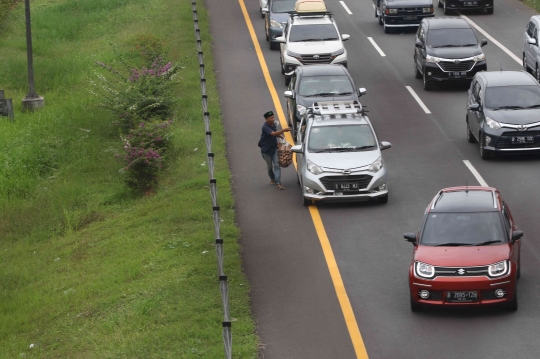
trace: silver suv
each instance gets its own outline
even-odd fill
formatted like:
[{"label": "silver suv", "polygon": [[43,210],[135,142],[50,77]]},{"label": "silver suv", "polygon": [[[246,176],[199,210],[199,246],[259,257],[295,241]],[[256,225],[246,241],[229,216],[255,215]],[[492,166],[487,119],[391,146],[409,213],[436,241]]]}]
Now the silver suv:
[{"label": "silver suv", "polygon": [[388,201],[388,193],[386,169],[380,151],[391,147],[390,142],[379,142],[372,126],[368,118],[364,113],[360,104],[356,101],[335,101],[333,102],[319,102],[314,104],[303,117],[299,127],[298,142],[291,150],[296,153],[299,184],[302,189],[303,205],[308,206],[314,201],[362,201],[375,199],[384,204]]},{"label": "silver suv", "polygon": [[347,67],[347,52],[342,41],[347,41],[351,36],[347,34],[340,34],[336,24],[330,13],[303,13],[305,14],[292,13],[283,31],[283,35],[275,39],[275,41],[281,43],[281,64],[282,72],[285,76],[285,85],[288,85],[293,72],[297,66],[316,64],[340,64]]}]

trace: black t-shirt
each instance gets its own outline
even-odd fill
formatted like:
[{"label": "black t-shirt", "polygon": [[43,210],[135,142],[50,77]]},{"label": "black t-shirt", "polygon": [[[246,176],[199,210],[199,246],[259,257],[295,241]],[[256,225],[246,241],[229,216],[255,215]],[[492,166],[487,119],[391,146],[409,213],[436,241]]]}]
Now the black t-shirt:
[{"label": "black t-shirt", "polygon": [[277,137],[271,135],[272,132],[276,132],[277,128],[275,124],[271,127],[266,121],[262,127],[261,142],[261,152],[270,156],[274,155],[277,149]]}]

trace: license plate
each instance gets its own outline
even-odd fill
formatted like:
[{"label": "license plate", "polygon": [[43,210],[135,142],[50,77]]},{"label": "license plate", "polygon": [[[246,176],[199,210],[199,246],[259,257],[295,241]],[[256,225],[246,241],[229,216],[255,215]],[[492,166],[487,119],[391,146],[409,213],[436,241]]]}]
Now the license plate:
[{"label": "license plate", "polygon": [[346,191],[355,191],[359,189],[359,183],[338,183],[334,185],[334,190],[339,192]]},{"label": "license plate", "polygon": [[512,139],[512,143],[518,144],[525,143],[534,143],[534,137],[532,136],[513,136]]},{"label": "license plate", "polygon": [[404,15],[403,20],[408,21],[417,20],[417,16],[405,16]]},{"label": "license plate", "polygon": [[477,293],[476,291],[463,291],[459,292],[447,292],[446,297],[446,302],[461,303],[466,303],[477,302],[478,298]]},{"label": "license plate", "polygon": [[478,5],[477,1],[466,1],[462,4],[464,4],[464,6],[478,6]]},{"label": "license plate", "polygon": [[466,72],[449,72],[449,77],[453,78],[457,78],[464,77],[466,76]]}]

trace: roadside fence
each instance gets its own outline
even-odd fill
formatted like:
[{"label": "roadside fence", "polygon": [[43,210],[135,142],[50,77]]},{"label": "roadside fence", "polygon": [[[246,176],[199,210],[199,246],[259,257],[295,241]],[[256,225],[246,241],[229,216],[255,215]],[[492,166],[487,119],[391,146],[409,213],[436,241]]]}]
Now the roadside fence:
[{"label": "roadside fence", "polygon": [[192,0],[192,9],[197,50],[198,54],[200,77],[200,83],[202,95],[202,101],[203,119],[205,126],[205,138],[207,153],[207,161],[209,173],[209,185],[212,202],[212,206],[215,236],[215,240],[218,269],[218,276],[220,283],[220,290],[222,299],[224,316],[222,323],[222,335],[224,343],[225,358],[232,359],[232,339],[231,322],[229,313],[228,290],[228,281],[223,269],[224,256],[223,241],[220,234],[220,208],[218,204],[217,193],[217,181],[214,176],[214,154],[212,151],[212,134],[210,130],[210,114],[208,111],[208,97],[206,91],[206,83],[203,51],[197,14],[196,1]]}]

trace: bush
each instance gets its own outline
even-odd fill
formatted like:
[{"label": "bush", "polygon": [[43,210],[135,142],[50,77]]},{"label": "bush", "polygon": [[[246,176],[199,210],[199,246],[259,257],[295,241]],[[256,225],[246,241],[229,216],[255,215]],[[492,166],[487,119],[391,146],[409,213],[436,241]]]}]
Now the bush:
[{"label": "bush", "polygon": [[141,122],[138,127],[129,131],[129,134],[125,137],[122,136],[124,155],[116,155],[125,165],[123,171],[125,174],[125,180],[129,187],[143,191],[146,191],[155,187],[159,178],[160,171],[163,167],[164,161],[164,153],[168,146],[171,135],[169,128],[172,121],[156,121],[146,124]]},{"label": "bush", "polygon": [[164,61],[163,57],[156,57],[148,67],[137,68],[127,64],[121,56],[115,50],[124,68],[122,71],[102,62],[96,62],[98,66],[107,71],[111,76],[107,77],[100,73],[96,73],[98,82],[91,81],[94,90],[90,92],[100,98],[99,106],[107,109],[114,113],[119,119],[121,128],[125,133],[141,120],[147,121],[153,118],[159,118],[163,119],[170,118],[173,114],[173,107],[177,99],[174,89],[175,83],[174,78],[180,68],[179,64]]}]

